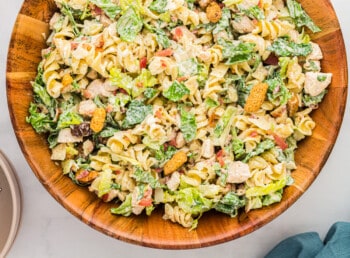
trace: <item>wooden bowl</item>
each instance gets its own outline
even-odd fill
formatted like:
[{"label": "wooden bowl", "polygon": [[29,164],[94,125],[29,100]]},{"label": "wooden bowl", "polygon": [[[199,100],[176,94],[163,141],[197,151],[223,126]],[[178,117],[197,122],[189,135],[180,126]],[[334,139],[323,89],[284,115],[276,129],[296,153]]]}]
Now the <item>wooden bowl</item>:
[{"label": "wooden bowl", "polygon": [[293,174],[295,181],[293,185],[286,188],[283,199],[280,203],[242,215],[237,218],[233,219],[228,216],[214,212],[210,212],[202,217],[196,230],[190,231],[168,221],[163,221],[161,212],[157,211],[149,217],[145,216],[136,216],[126,217],[111,215],[109,211],[111,204],[104,203],[86,189],[75,185],[68,177],[63,175],[60,168],[50,160],[50,152],[45,138],[38,135],[25,120],[28,113],[29,104],[32,99],[32,88],[30,82],[35,78],[37,65],[41,59],[41,50],[45,45],[42,33],[48,33],[48,22],[56,7],[53,0],[25,0],[18,16],[13,32],[9,50],[7,65],[7,93],[9,109],[14,130],[23,153],[36,176],[54,198],[75,216],[90,226],[106,234],[118,239],[140,245],[157,248],[174,249],[183,249],[196,248],[218,244],[243,236],[259,228],[273,219],[284,211],[298,199],[316,178],[327,159],[335,143],[342,121],[347,95],[347,68],[345,48],[337,17],[329,0],[301,0],[303,6],[318,25],[322,28],[322,32],[314,36],[313,40],[319,43],[324,53],[324,59],[322,63],[323,71],[334,73],[334,77],[328,93],[320,107],[311,115],[317,124],[312,137],[308,138],[301,143],[296,153],[296,160],[298,168]]}]

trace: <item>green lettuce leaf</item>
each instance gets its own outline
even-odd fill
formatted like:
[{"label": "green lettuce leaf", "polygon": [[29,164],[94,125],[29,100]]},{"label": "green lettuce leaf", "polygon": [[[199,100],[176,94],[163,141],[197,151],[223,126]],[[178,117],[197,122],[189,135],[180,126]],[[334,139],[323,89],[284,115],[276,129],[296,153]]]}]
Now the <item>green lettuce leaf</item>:
[{"label": "green lettuce leaf", "polygon": [[297,27],[300,28],[304,26],[308,27],[313,33],[316,33],[321,31],[321,29],[317,26],[315,24],[310,17],[304,10],[301,5],[301,4],[294,0],[287,0],[287,5],[290,15],[294,22]]},{"label": "green lettuce leaf", "polygon": [[234,64],[251,60],[253,56],[253,53],[255,45],[254,43],[245,43],[239,42],[237,45],[232,42],[219,38],[218,42],[223,48],[223,58],[227,60],[226,61],[225,64],[230,65]]},{"label": "green lettuce leaf", "polygon": [[132,195],[131,193],[127,195],[125,200],[124,201],[120,206],[115,208],[111,208],[111,213],[114,214],[126,216],[130,216],[132,213]]},{"label": "green lettuce leaf", "polygon": [[133,100],[129,105],[127,110],[126,112],[126,116],[122,123],[122,127],[125,128],[130,128],[135,125],[141,123],[147,116],[153,112],[153,107],[150,105],[145,105],[142,101],[138,100]]},{"label": "green lettuce leaf", "polygon": [[90,0],[90,2],[94,4],[103,10],[108,17],[112,19],[115,19],[116,15],[117,15],[121,12],[121,8],[110,0]]},{"label": "green lettuce leaf", "polygon": [[243,160],[244,163],[248,162],[250,158],[257,156],[263,153],[268,150],[272,149],[275,145],[274,141],[270,139],[267,139],[259,143],[255,149],[247,154],[247,155]]},{"label": "green lettuce leaf", "polygon": [[212,202],[211,200],[206,198],[202,195],[198,189],[191,187],[187,187],[189,188],[180,189],[177,194],[176,197],[176,201],[181,209],[185,211],[186,213],[190,213],[193,215],[200,215],[204,212],[210,210],[212,206]]},{"label": "green lettuce leaf", "polygon": [[179,101],[186,95],[190,94],[190,91],[184,84],[177,81],[174,81],[170,87],[167,90],[163,92],[163,96],[168,99],[175,102]]},{"label": "green lettuce leaf", "polygon": [[265,186],[258,186],[246,189],[246,197],[249,198],[259,196],[270,195],[268,194],[274,193],[282,189],[286,186],[286,179],[281,179],[283,180],[276,181]]},{"label": "green lettuce leaf", "polygon": [[245,200],[241,197],[240,197],[233,192],[230,192],[225,195],[225,196],[221,198],[219,202],[215,204],[214,208],[218,211],[229,215],[232,217],[236,217],[238,213],[238,209],[245,206]]},{"label": "green lettuce leaf", "polygon": [[154,189],[161,186],[159,182],[151,173],[147,171],[143,171],[141,168],[137,167],[136,168],[132,176],[135,179],[137,183],[141,183],[148,184]]},{"label": "green lettuce leaf", "polygon": [[162,13],[166,12],[166,9],[168,2],[167,0],[155,0],[150,4],[149,9],[158,13]]},{"label": "green lettuce leaf", "polygon": [[135,11],[133,7],[129,7],[126,11],[119,19],[116,25],[117,29],[117,31],[121,39],[128,42],[132,42],[141,31],[143,26],[143,23],[139,13]]},{"label": "green lettuce leaf", "polygon": [[81,124],[84,120],[83,119],[78,113],[68,109],[69,110],[64,111],[59,117],[57,125],[57,128],[60,129],[66,128],[72,125],[77,125]]},{"label": "green lettuce leaf", "polygon": [[188,142],[194,139],[196,135],[197,130],[197,126],[195,118],[195,115],[182,109],[181,110],[181,122],[180,129],[183,134],[185,140]]},{"label": "green lettuce leaf", "polygon": [[268,50],[274,52],[277,56],[281,57],[300,56],[305,56],[309,55],[312,51],[312,47],[310,43],[301,43],[299,44],[288,40],[284,38],[279,38],[274,41],[270,47],[268,47]]}]

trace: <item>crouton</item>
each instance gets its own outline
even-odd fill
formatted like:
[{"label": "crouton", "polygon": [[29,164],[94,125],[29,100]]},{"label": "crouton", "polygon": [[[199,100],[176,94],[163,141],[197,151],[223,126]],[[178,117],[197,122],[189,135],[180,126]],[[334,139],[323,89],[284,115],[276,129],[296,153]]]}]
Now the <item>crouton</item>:
[{"label": "crouton", "polygon": [[210,2],[206,9],[206,14],[209,21],[213,23],[217,23],[221,18],[222,16],[222,12],[221,8],[218,3],[214,2]]},{"label": "crouton", "polygon": [[94,112],[91,120],[90,125],[91,130],[95,132],[96,133],[100,132],[103,129],[105,120],[106,118],[106,112],[104,108],[97,108]]},{"label": "crouton", "polygon": [[246,112],[253,113],[258,111],[263,103],[265,99],[268,88],[268,85],[265,83],[259,83],[252,88],[246,102],[244,109]]},{"label": "crouton", "polygon": [[184,151],[180,151],[176,153],[175,153],[171,159],[165,163],[164,168],[164,175],[168,175],[174,172],[180,168],[181,166],[187,162],[187,156],[185,152]]}]

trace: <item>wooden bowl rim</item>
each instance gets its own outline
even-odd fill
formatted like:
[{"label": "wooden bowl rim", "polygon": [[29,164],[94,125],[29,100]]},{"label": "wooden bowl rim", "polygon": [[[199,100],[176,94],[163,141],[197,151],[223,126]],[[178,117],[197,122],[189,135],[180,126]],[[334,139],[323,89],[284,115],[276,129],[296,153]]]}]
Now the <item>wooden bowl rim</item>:
[{"label": "wooden bowl rim", "polygon": [[[76,217],[93,228],[113,237],[127,242],[149,247],[167,249],[184,249],[197,248],[214,245],[232,240],[250,233],[268,223],[290,207],[308,188],[317,176],[327,160],[337,138],[343,119],[347,96],[348,71],[345,48],[341,30],[332,5],[329,0],[323,0],[320,4],[324,3],[330,6],[330,15],[334,15],[336,27],[334,31],[339,38],[339,42],[338,51],[344,53],[341,58],[344,65],[338,75],[344,85],[338,85],[335,89],[339,89],[341,98],[339,104],[336,122],[332,136],[321,160],[301,187],[291,187],[288,191],[288,199],[283,199],[281,203],[274,205],[270,207],[252,211],[247,215],[234,219],[230,223],[236,223],[238,227],[226,231],[221,229],[221,234],[213,236],[205,234],[201,231],[188,232],[187,229],[177,228],[173,225],[169,226],[170,230],[175,233],[183,234],[186,238],[182,239],[178,237],[173,239],[171,234],[167,234],[168,239],[162,242],[158,235],[158,239],[150,237],[152,234],[147,231],[149,225],[142,223],[147,223],[148,218],[141,217],[130,219],[125,217],[125,221],[130,220],[132,224],[132,230],[138,233],[128,232],[123,229],[111,228],[101,220],[102,216],[99,212],[91,214],[83,213],[79,207],[74,206],[70,199],[62,195],[65,189],[57,186],[59,183],[67,181],[61,177],[55,176],[51,178],[46,175],[38,165],[37,160],[39,157],[32,158],[31,146],[28,145],[28,140],[23,138],[26,132],[32,130],[29,125],[26,126],[22,115],[21,119],[15,115],[17,110],[15,103],[12,102],[15,90],[14,87],[15,83],[14,74],[19,72],[12,72],[13,64],[11,60],[16,59],[16,50],[10,46],[16,46],[16,41],[18,30],[20,26],[20,17],[25,16],[44,22],[44,18],[40,19],[33,18],[29,15],[26,4],[33,2],[40,3],[44,0],[25,0],[19,13],[14,28],[10,43],[7,65],[7,77],[6,81],[8,105],[12,124],[17,140],[24,155],[31,168],[36,176],[50,194],[64,207]],[[99,200],[94,200],[94,208],[99,207],[105,208],[106,204],[101,204]],[[204,216],[210,220],[214,216],[218,217],[218,215],[210,213]],[[144,224],[148,226],[143,232],[141,228]],[[158,211],[155,216],[161,217]],[[305,170],[313,170],[305,166]],[[304,167],[303,163],[298,166]],[[27,70],[22,73],[29,73]],[[159,220],[152,220],[159,222]]]}]

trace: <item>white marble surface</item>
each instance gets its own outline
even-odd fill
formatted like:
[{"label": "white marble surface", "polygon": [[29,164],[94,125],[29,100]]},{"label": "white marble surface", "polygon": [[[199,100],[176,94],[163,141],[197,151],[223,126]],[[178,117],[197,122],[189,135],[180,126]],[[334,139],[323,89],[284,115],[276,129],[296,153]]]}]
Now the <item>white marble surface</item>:
[{"label": "white marble surface", "polygon": [[[0,0],[0,86],[0,147],[7,155],[13,163],[19,177],[23,196],[23,212],[19,231],[13,246],[8,255],[9,258],[20,258],[24,257],[43,258],[78,257],[90,258],[101,257],[107,258],[112,257],[172,257],[176,258],[189,257],[207,258],[216,257],[261,257],[265,254],[280,240],[297,233],[308,231],[317,231],[323,237],[333,222],[338,221],[350,221],[350,207],[348,197],[350,193],[350,164],[349,159],[350,133],[350,105],[348,104],[339,138],[327,163],[318,178],[304,195],[289,209],[276,219],[262,228],[242,238],[212,247],[190,250],[183,250],[177,251],[152,249],[129,244],[109,237],[89,227],[74,217],[52,198],[32,173],[21,152],[13,132],[8,113],[6,98],[5,83],[6,56],[13,25],[23,0]],[[350,17],[348,13],[350,5],[349,0],[332,0],[342,26],[343,32],[349,55],[350,55]]]}]

